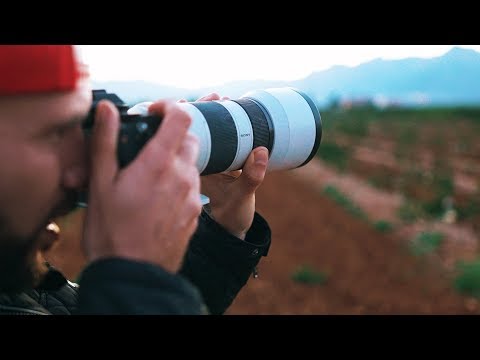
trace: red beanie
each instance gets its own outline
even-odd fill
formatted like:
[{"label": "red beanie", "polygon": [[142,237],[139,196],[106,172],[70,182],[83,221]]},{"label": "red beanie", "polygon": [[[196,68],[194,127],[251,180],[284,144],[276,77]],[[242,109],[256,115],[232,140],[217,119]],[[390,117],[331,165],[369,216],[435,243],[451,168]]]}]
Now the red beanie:
[{"label": "red beanie", "polygon": [[11,95],[29,93],[61,91],[67,91],[75,89],[76,83],[79,78],[86,75],[86,70],[76,57],[75,47],[67,45],[0,45],[0,95]]}]

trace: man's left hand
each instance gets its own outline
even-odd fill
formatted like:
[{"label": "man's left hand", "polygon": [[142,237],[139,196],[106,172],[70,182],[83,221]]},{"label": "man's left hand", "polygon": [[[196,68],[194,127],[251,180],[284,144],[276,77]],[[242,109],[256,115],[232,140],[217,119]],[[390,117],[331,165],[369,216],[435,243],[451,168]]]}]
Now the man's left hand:
[{"label": "man's left hand", "polygon": [[[264,147],[257,147],[251,152],[244,165],[242,170],[233,171],[209,175],[201,177],[201,193],[210,198],[210,216],[218,223],[233,235],[244,240],[246,235],[252,224],[255,212],[255,192],[261,184],[263,182],[268,163],[268,150]],[[208,101],[229,99],[225,97],[221,98],[217,93],[213,93],[196,100],[199,101]]]}]

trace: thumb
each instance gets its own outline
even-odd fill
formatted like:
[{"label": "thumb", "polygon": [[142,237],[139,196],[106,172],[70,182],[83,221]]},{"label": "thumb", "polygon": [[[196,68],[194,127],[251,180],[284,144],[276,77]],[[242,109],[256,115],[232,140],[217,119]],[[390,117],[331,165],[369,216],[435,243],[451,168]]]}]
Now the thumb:
[{"label": "thumb", "polygon": [[119,115],[118,111],[114,105],[107,101],[101,101],[97,106],[91,146],[91,182],[97,187],[103,188],[111,184],[118,170],[118,166],[116,156],[118,132],[119,130]]},{"label": "thumb", "polygon": [[254,149],[248,158],[242,170],[242,172],[238,179],[241,184],[242,190],[248,193],[254,193],[263,181],[266,171],[268,163],[268,152],[267,148],[263,147],[259,147]]}]

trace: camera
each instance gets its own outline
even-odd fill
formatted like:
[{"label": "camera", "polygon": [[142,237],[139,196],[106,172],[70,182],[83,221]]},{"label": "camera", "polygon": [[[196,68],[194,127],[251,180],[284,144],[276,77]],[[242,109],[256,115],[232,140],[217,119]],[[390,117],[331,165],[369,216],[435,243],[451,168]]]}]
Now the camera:
[{"label": "camera", "polygon": [[[318,150],[322,135],[322,124],[319,110],[310,97],[298,89],[286,87],[251,91],[235,100],[178,103],[193,118],[189,131],[196,135],[200,141],[200,148],[197,164],[200,176],[241,169],[251,151],[256,147],[265,146],[269,151],[269,164],[267,170],[293,169],[307,164],[314,156]],[[159,127],[162,117],[148,113],[149,102],[140,103],[130,108],[115,94],[102,90],[93,90],[93,103],[83,127],[86,134],[92,129],[97,103],[104,99],[112,101],[119,111],[121,119],[120,132],[118,138],[117,157],[120,168],[128,165],[137,155]]]}]

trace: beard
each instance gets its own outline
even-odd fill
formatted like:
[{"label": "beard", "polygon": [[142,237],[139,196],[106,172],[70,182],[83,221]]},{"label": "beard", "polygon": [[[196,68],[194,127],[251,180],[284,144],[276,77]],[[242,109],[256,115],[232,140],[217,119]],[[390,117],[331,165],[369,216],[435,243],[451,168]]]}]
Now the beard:
[{"label": "beard", "polygon": [[54,218],[60,216],[65,215],[75,209],[74,202],[75,196],[69,194],[63,202],[52,210],[44,222],[31,234],[27,236],[19,236],[12,231],[5,217],[0,214],[0,293],[17,293],[25,290],[34,288],[40,284],[47,271],[47,267],[43,258],[42,253],[48,250],[58,238],[58,234],[46,228]]},{"label": "beard", "polygon": [[20,292],[28,288],[34,287],[41,281],[43,273],[41,264],[38,260],[37,251],[38,253],[37,238],[40,234],[29,237],[22,237],[14,236],[6,227],[5,221],[0,220],[0,292],[7,293],[11,293]]}]

